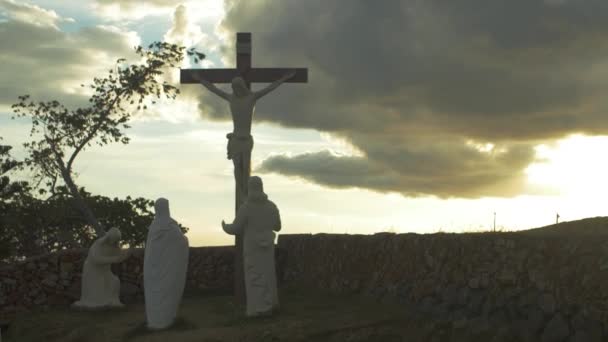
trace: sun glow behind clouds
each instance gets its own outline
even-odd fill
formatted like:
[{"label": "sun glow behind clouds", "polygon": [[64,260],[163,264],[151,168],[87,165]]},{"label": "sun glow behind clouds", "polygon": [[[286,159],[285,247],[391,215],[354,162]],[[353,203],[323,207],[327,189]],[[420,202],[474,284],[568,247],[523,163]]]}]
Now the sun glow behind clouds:
[{"label": "sun glow behind clouds", "polygon": [[336,136],[328,133],[320,133],[321,138],[322,138],[336,147],[337,148],[333,150],[341,155],[353,156],[362,157],[365,155],[362,151],[352,144],[345,138]]},{"label": "sun glow behind clouds", "polygon": [[493,154],[501,154],[507,152],[507,149],[506,149],[502,147],[498,147],[494,144],[489,142],[484,143],[475,141],[473,140],[467,140],[465,144],[470,147],[482,153]]},{"label": "sun glow behind clouds", "polygon": [[190,14],[193,19],[198,20],[203,19],[212,20],[218,22],[225,16],[225,12],[224,1],[220,0],[198,0],[194,1],[189,1],[184,3],[189,9]]},{"label": "sun glow behind clouds", "polygon": [[548,186],[556,189],[563,195],[585,195],[590,198],[598,198],[608,191],[608,182],[606,181],[608,173],[608,159],[604,157],[608,149],[608,137],[602,136],[591,137],[582,135],[573,135],[559,141],[552,146],[543,144],[537,147],[537,157],[543,161],[532,164],[527,169],[528,178],[531,183]]}]

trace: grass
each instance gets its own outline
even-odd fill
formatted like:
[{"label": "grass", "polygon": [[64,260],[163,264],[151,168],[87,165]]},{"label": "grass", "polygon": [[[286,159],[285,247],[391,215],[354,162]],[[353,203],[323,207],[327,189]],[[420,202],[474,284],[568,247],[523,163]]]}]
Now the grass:
[{"label": "grass", "polygon": [[379,338],[383,341],[401,341],[400,334],[410,334],[414,322],[407,316],[405,308],[389,303],[378,303],[371,299],[358,296],[336,296],[318,292],[290,289],[281,293],[282,306],[279,313],[272,317],[248,319],[233,303],[231,296],[190,295],[184,298],[177,322],[168,330],[151,332],[146,329],[143,304],[128,305],[125,309],[100,312],[90,311],[75,311],[67,308],[48,311],[38,311],[20,315],[12,323],[3,341],[36,342],[40,341],[91,342],[190,341],[196,342],[243,341],[259,342],[274,341],[341,341],[348,336],[351,341],[373,341]]}]

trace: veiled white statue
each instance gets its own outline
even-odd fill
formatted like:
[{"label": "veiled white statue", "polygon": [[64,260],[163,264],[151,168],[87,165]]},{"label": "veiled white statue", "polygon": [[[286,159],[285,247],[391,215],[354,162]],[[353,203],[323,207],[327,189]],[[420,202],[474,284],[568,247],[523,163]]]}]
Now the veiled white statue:
[{"label": "veiled white statue", "polygon": [[121,239],[121,232],[116,228],[112,228],[107,231],[103,237],[97,239],[90,248],[86,259],[84,263],[82,277],[81,296],[80,300],[71,305],[76,308],[95,309],[124,306],[120,301],[119,297],[120,291],[120,280],[111,272],[111,264],[121,262],[128,258],[130,250],[121,250],[119,243]]},{"label": "veiled white statue", "polygon": [[277,289],[274,250],[275,231],[280,231],[281,225],[279,210],[263,191],[263,184],[261,178],[252,175],[248,182],[248,196],[244,204],[240,207],[233,224],[227,224],[222,220],[222,226],[225,232],[232,235],[243,234],[244,252],[244,273],[247,302],[246,311],[247,316],[258,316],[271,314],[279,305]]},{"label": "veiled white statue", "polygon": [[189,252],[188,240],[181,231],[176,221],[170,217],[168,200],[160,197],[155,203],[155,217],[148,230],[144,256],[144,289],[147,326],[151,329],[163,329],[168,327],[175,321],[185,286]]}]

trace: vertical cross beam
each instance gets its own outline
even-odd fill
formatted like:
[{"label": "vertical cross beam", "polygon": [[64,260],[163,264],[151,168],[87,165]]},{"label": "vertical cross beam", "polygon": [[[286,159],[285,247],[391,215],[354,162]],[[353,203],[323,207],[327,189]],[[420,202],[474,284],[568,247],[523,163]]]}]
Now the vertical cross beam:
[{"label": "vertical cross beam", "polygon": [[[244,247],[243,234],[235,234],[235,260],[234,285],[235,297],[237,304],[246,305],[246,294],[244,274]],[[252,36],[250,32],[237,32],[236,55],[236,68],[241,75],[245,75],[251,68],[252,60]],[[235,184],[235,218],[241,205],[246,200],[246,196],[248,192],[248,181],[243,184],[244,193],[238,189],[238,185]],[[246,180],[250,178],[251,170],[249,166],[246,170],[241,161],[241,165],[237,166],[242,170]],[[251,82],[245,77],[245,83],[248,89],[251,89]],[[246,165],[251,165],[250,159]]]},{"label": "vertical cross beam", "polygon": [[[236,55],[236,68],[241,75],[245,75],[251,68],[252,60],[252,34],[249,32],[237,32]],[[251,90],[251,82],[245,77],[245,82],[248,89]]]}]

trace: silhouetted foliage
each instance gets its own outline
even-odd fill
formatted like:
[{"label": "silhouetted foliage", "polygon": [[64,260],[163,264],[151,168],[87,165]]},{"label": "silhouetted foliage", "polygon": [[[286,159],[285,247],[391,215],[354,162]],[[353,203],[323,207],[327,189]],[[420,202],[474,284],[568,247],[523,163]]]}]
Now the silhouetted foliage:
[{"label": "silhouetted foliage", "polygon": [[[0,226],[6,226],[6,215],[4,215],[8,210],[11,201],[30,190],[29,184],[24,181],[11,181],[11,180],[8,174],[20,166],[20,162],[14,159],[10,156],[10,152],[12,146],[0,144],[0,222]],[[0,227],[0,229],[0,259],[8,257],[12,251],[12,240],[3,235]]]},{"label": "silhouetted foliage", "polygon": [[[127,123],[131,116],[130,110],[148,109],[145,100],[150,98],[152,103],[163,96],[174,99],[179,92],[178,88],[158,79],[167,68],[178,67],[183,58],[185,48],[174,44],[156,42],[149,45],[147,49],[136,47],[135,51],[143,60],[141,64],[126,65],[126,60],[121,58],[117,60],[115,69],[111,69],[106,78],[95,78],[90,86],[93,92],[87,107],[70,110],[57,101],[39,102],[30,101],[29,95],[20,96],[18,103],[12,106],[17,117],[29,117],[32,121],[31,137],[40,138],[23,144],[29,154],[22,165],[33,172],[34,186],[43,194],[50,191],[51,197],[57,194],[58,180],[62,180],[74,202],[75,208],[100,237],[105,231],[103,220],[98,219],[81,194],[74,180],[73,164],[78,154],[93,144],[101,146],[114,142],[128,143],[129,139],[122,130],[130,127]],[[203,58],[203,54],[190,50],[187,55]],[[39,187],[43,181],[46,188]]]},{"label": "silhouetted foliage", "polygon": [[195,65],[196,64],[197,64],[206,57],[206,55],[195,50],[195,48],[191,48],[187,50],[187,53],[188,57],[192,58]]},{"label": "silhouetted foliage", "polygon": [[[18,169],[21,163],[10,156],[10,151],[12,146],[0,144],[0,202],[11,200],[15,196],[23,192],[29,191],[29,184],[24,181],[11,181],[8,175],[11,171]],[[0,141],[3,139],[0,136]]]},{"label": "silhouetted foliage", "polygon": [[[3,203],[3,209],[0,213],[0,243],[11,246],[0,258],[9,261],[70,248],[88,247],[97,238],[94,229],[82,216],[74,204],[74,200],[65,187],[59,186],[56,190],[56,195],[46,200],[41,200],[26,193],[22,193],[10,202]],[[153,201],[142,198],[134,198],[128,197],[123,199],[92,195],[81,188],[80,194],[92,211],[96,213],[101,224],[105,227],[116,227],[122,232],[122,244],[137,247],[142,247],[147,233],[147,229],[154,217],[153,208]],[[189,229],[180,225],[181,230],[186,233]]]}]

